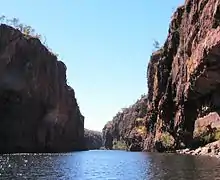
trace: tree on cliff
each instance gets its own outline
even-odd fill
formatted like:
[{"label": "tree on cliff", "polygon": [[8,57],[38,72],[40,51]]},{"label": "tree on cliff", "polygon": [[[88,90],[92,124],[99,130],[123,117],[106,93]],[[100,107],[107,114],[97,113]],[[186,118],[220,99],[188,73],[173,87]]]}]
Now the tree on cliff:
[{"label": "tree on cliff", "polygon": [[9,25],[17,29],[23,33],[24,35],[33,37],[39,39],[42,43],[43,41],[42,45],[43,43],[52,55],[53,54],[54,56],[58,57],[58,54],[57,53],[53,53],[53,52],[49,47],[46,42],[46,38],[44,36],[44,42],[42,36],[42,35],[35,32],[35,29],[28,25],[26,25],[22,23],[21,24],[18,18],[14,18],[10,19],[6,18],[7,17],[3,15],[1,16],[0,17],[0,24],[4,24],[4,23]]},{"label": "tree on cliff", "polygon": [[156,40],[154,40],[153,46],[156,50],[160,48],[160,45],[158,41]]},{"label": "tree on cliff", "polygon": [[19,21],[19,19],[15,18],[14,17],[11,21],[14,26],[17,27],[18,27]]},{"label": "tree on cliff", "polygon": [[31,26],[23,24],[24,23],[20,23],[18,18],[14,18],[10,19],[6,18],[7,17],[3,15],[0,17],[0,21],[1,23],[5,23],[9,25],[10,25],[19,30],[26,35],[30,35],[31,36],[36,37],[34,32],[36,31],[31,27]]}]

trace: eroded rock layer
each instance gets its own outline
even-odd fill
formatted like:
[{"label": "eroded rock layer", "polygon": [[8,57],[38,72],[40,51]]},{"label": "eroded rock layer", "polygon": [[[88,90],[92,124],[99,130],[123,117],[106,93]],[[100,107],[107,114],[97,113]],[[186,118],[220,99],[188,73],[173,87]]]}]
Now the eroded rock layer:
[{"label": "eroded rock layer", "polygon": [[45,48],[38,39],[26,36],[19,31],[6,25],[0,25],[0,143],[0,152],[57,152],[77,150],[84,148],[84,118],[81,114],[76,100],[74,90],[66,84],[66,66]]}]

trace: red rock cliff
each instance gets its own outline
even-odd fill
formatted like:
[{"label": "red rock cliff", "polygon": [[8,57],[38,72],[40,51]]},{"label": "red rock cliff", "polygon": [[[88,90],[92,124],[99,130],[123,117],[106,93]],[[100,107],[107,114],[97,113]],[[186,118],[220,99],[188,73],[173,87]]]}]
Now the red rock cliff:
[{"label": "red rock cliff", "polygon": [[193,134],[198,127],[206,127],[210,125],[214,127],[220,127],[220,38],[220,0],[186,0],[184,5],[178,8],[172,17],[167,38],[163,46],[159,50],[152,54],[148,67],[147,73],[148,81],[148,93],[145,118],[146,135],[143,147],[144,150],[149,151],[157,150],[162,152],[171,148],[175,149],[179,148],[192,146],[194,139]]},{"label": "red rock cliff", "polygon": [[172,18],[167,39],[163,47],[152,55],[148,68],[148,86],[149,90],[148,99],[148,111],[146,116],[147,138],[145,142],[145,149],[149,150],[162,148],[161,143],[163,134],[168,132],[175,140],[174,147],[179,148],[181,143],[185,146],[190,146],[193,139],[193,134],[195,122],[212,112],[220,113],[220,95],[219,91],[220,79],[220,64],[219,60],[220,56],[220,1],[216,0],[186,0],[184,5],[178,8]]},{"label": "red rock cliff", "polygon": [[74,90],[66,84],[66,67],[64,63],[60,61],[44,47],[38,39],[27,37],[19,31],[12,28],[6,25],[0,25],[0,143],[0,152],[46,152],[44,151],[55,152],[78,150],[84,148],[84,118],[81,114],[76,100]]}]

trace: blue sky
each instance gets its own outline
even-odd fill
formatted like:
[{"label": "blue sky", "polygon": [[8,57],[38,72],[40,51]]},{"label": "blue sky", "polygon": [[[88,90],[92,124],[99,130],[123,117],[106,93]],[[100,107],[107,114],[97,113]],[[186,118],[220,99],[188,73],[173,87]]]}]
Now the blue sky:
[{"label": "blue sky", "polygon": [[177,6],[183,4],[183,0],[139,0],[135,1],[131,0],[71,0],[67,1],[53,0],[40,0],[36,1],[24,0],[1,1],[0,12],[9,18],[17,17],[20,21],[33,27],[39,33],[45,36],[48,45],[54,52],[59,54],[60,59],[67,65],[67,75],[68,83],[74,88],[79,106],[83,115],[85,116],[85,127],[94,130],[101,130],[106,122],[110,120],[122,108],[127,107],[136,101],[142,94],[147,93],[147,83],[146,74],[148,61],[153,50],[153,45],[154,39],[163,44],[167,34],[171,16]]}]

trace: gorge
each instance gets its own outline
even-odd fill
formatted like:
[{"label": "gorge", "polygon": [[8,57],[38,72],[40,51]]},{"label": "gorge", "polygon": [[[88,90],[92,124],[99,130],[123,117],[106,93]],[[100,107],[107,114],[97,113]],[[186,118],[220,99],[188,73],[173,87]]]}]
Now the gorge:
[{"label": "gorge", "polygon": [[[0,179],[67,179],[82,180],[113,179],[118,180],[181,179],[185,180],[192,179],[206,180],[210,179],[220,179],[220,91],[220,61],[220,0],[185,0],[184,4],[178,7],[172,15],[168,33],[161,31],[169,20],[172,7],[178,5],[182,0],[168,1],[58,1],[31,2],[22,0],[18,2],[3,1],[1,5],[6,13],[18,16],[31,25],[30,27],[19,22],[17,18],[7,20],[4,15],[0,17],[0,152]],[[149,49],[152,45],[149,41],[154,36],[158,36],[158,41],[153,45],[156,50],[152,53]],[[50,49],[42,35],[35,32],[41,32],[46,35],[51,44],[52,49],[57,49],[58,54]],[[164,34],[166,39],[162,47],[158,43]],[[33,30],[32,25],[38,27],[37,31]],[[135,102],[132,98],[140,97]],[[102,132],[97,131],[103,127]]]},{"label": "gorge", "polygon": [[219,65],[220,29],[219,25],[220,19],[220,4],[218,0],[186,0],[184,5],[178,7],[171,19],[167,38],[164,45],[152,54],[147,69],[147,80],[148,90],[147,95],[142,95],[136,103],[118,113],[115,117],[104,126],[102,134],[94,131],[84,130],[84,118],[77,103],[74,90],[67,84],[65,64],[57,59],[56,55],[46,48],[38,38],[27,35],[14,28],[4,24],[0,25],[0,141],[0,152],[64,152],[76,150],[98,149],[104,144],[105,148],[112,149],[120,144],[130,151],[155,151],[162,152],[185,148],[197,148],[220,139],[220,120],[219,111],[220,107],[219,80],[220,76]]}]

